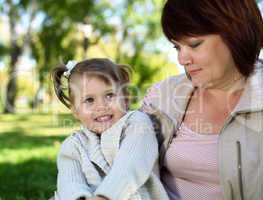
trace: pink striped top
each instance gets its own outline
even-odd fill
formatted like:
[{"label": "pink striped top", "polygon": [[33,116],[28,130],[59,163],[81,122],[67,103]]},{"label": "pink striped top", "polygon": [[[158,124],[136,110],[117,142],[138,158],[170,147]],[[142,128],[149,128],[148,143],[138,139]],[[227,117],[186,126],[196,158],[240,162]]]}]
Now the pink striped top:
[{"label": "pink striped top", "polygon": [[161,172],[163,183],[171,200],[180,200],[178,199],[187,200],[222,200],[223,198],[220,191],[218,165],[218,135],[214,134],[208,135],[197,133],[188,128],[183,123],[177,134],[177,137],[174,138],[166,153],[164,161],[164,170]]}]

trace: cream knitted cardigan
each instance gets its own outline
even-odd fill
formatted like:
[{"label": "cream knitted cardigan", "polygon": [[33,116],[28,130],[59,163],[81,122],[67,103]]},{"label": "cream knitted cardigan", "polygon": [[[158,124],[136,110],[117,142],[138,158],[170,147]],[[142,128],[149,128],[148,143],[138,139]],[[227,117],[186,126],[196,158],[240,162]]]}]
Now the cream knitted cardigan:
[{"label": "cream knitted cardigan", "polygon": [[56,200],[75,200],[81,197],[90,197],[96,195],[102,195],[112,200],[135,200],[139,199],[148,200],[154,199],[159,200],[164,200],[168,199],[167,195],[157,175],[153,172],[154,168],[158,170],[158,146],[151,122],[147,115],[138,111],[130,111],[111,127],[102,134],[100,138],[96,135],[85,128],[69,136],[62,144],[57,160],[58,171],[57,184],[57,192],[55,196]]}]

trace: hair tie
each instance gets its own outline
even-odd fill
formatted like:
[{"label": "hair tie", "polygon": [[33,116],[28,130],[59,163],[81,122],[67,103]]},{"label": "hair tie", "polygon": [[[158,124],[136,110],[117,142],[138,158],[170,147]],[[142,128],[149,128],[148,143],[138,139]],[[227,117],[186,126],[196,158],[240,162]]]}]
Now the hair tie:
[{"label": "hair tie", "polygon": [[67,78],[70,76],[71,72],[75,66],[76,66],[78,62],[74,60],[69,60],[71,61],[68,61],[66,65],[65,65],[67,69],[68,70],[64,72],[63,75]]}]

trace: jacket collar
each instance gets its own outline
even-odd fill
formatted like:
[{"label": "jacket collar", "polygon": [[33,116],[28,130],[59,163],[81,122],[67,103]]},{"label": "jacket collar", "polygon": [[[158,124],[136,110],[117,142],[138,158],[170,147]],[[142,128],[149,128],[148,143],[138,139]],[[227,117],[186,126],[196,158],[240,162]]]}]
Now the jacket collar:
[{"label": "jacket collar", "polygon": [[[174,121],[175,123],[181,120],[183,116],[189,100],[194,89],[194,88],[190,80],[184,74],[175,77],[171,77],[163,81],[160,85],[160,99],[155,98],[152,103],[153,108],[161,108],[161,111],[168,114],[171,119],[177,119],[177,121]],[[232,115],[237,113],[246,112],[251,112],[256,111],[263,110],[263,63],[258,61],[255,65],[255,70],[253,74],[248,78],[244,91],[237,105],[233,110]]]},{"label": "jacket collar", "polygon": [[259,111],[263,110],[263,64],[259,62],[256,63],[256,64],[254,73],[248,78],[244,91],[238,103],[233,112],[234,113],[239,113]]},{"label": "jacket collar", "polygon": [[[259,61],[255,63],[255,69],[252,75],[248,78],[245,86],[244,91],[238,103],[234,109],[232,113],[232,115],[238,113],[242,113],[259,111],[263,110],[263,63]],[[186,76],[181,80],[179,88],[174,81],[173,86],[177,91],[177,95],[173,97],[175,98],[174,99],[175,104],[176,102],[177,108],[180,108],[179,113],[182,114],[186,107],[189,99],[194,89],[191,82],[188,80]]]},{"label": "jacket collar", "polygon": [[173,120],[176,125],[178,121],[180,121],[184,113],[190,97],[192,92],[194,88],[190,80],[188,80],[184,73],[183,75],[169,77],[169,78],[160,83],[158,87],[159,92],[156,96],[151,99],[151,103],[150,105],[156,114],[160,108],[160,112],[168,114],[168,117]]},{"label": "jacket collar", "polygon": [[101,136],[101,146],[102,152],[107,162],[110,166],[112,166],[114,158],[115,158],[118,151],[119,150],[121,141],[123,137],[123,132],[126,127],[125,127],[127,124],[127,120],[131,115],[135,111],[129,111],[129,112],[125,114],[122,118],[111,127],[104,132]]},{"label": "jacket collar", "polygon": [[[100,169],[106,173],[108,173],[110,169],[110,167],[106,161],[102,152],[100,144],[100,140],[99,136],[94,133],[83,127],[82,132],[83,130],[83,132],[87,138],[87,142],[86,140],[87,146],[86,144],[87,151],[87,155],[89,159],[91,162],[96,164]],[[89,169],[88,166],[87,169]]]},{"label": "jacket collar", "polygon": [[98,165],[103,171],[108,172],[110,168],[108,167],[113,165],[113,161],[119,149],[122,136],[122,132],[124,127],[125,127],[127,119],[129,118],[134,111],[129,111],[120,119],[108,129],[101,133],[101,137],[98,136],[83,126],[82,129],[86,136],[87,136],[89,144],[87,148],[88,148],[88,152],[90,160]]}]

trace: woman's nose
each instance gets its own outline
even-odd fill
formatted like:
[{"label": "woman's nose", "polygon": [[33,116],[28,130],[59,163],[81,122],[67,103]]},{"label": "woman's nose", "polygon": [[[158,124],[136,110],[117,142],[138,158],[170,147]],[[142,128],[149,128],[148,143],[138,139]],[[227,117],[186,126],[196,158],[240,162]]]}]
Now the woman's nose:
[{"label": "woman's nose", "polygon": [[189,51],[189,50],[182,48],[178,53],[178,58],[179,64],[184,66],[188,65],[192,63],[192,57]]}]

